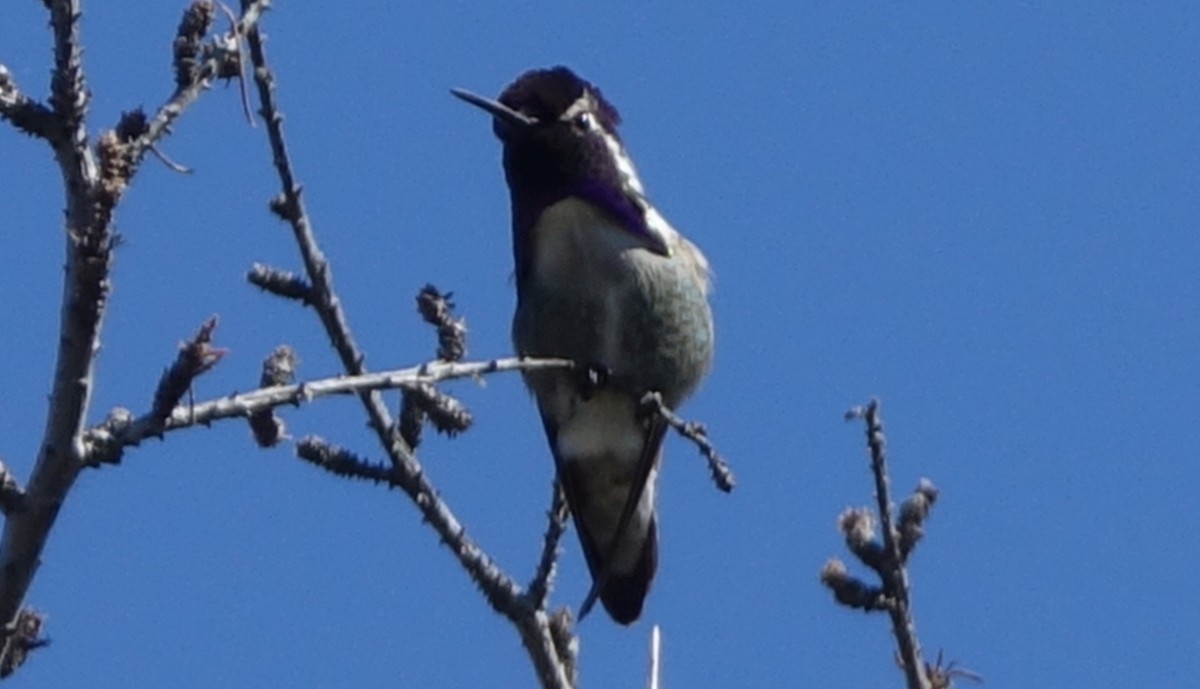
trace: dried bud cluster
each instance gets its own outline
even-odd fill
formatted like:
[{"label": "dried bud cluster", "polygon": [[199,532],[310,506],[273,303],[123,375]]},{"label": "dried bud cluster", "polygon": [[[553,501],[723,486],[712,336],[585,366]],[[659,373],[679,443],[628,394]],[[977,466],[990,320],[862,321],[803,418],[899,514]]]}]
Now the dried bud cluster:
[{"label": "dried bud cluster", "polygon": [[313,300],[313,290],[311,285],[301,276],[295,273],[271,267],[256,262],[247,274],[247,280],[265,291],[282,297],[299,301],[305,304],[311,304]]},{"label": "dried bud cluster", "polygon": [[452,300],[453,293],[442,294],[435,286],[428,284],[419,292],[417,299],[418,310],[426,322],[436,327],[439,341],[438,358],[445,361],[460,361],[466,353],[466,341],[467,327],[463,318],[455,317],[453,311],[455,306]]},{"label": "dried bud cluster", "polygon": [[174,408],[191,386],[195,378],[209,370],[218,363],[228,350],[212,347],[212,336],[219,320],[214,316],[204,323],[192,339],[181,344],[179,354],[175,362],[164,374],[155,393],[151,414],[160,424],[165,422]]},{"label": "dried bud cluster", "polygon": [[24,608],[18,614],[17,618],[12,625],[12,629],[3,644],[3,652],[0,656],[0,679],[10,677],[27,659],[31,651],[49,644],[49,640],[42,637],[41,632],[45,622],[45,616],[29,608]]},{"label": "dried bud cluster", "polygon": [[133,171],[133,164],[128,152],[128,146],[113,129],[102,133],[96,145],[99,162],[100,182],[99,193],[96,200],[97,208],[101,215],[101,221],[105,226],[111,217],[112,210],[117,204],[121,196],[127,187]]},{"label": "dried bud cluster", "polygon": [[307,436],[296,443],[296,456],[339,476],[369,480],[378,483],[394,484],[391,470],[387,467],[369,462],[360,458],[348,450],[331,444],[316,436]]},{"label": "dried bud cluster", "polygon": [[184,12],[173,43],[174,64],[177,88],[182,89],[193,83],[196,78],[200,54],[205,37],[211,29],[215,16],[216,6],[212,0],[196,0]]},{"label": "dried bud cluster", "polygon": [[849,508],[839,516],[839,527],[845,536],[847,544],[851,551],[862,562],[874,570],[879,571],[884,567],[886,556],[883,545],[878,541],[875,517],[874,513],[868,508]]},{"label": "dried bud cluster", "polygon": [[939,495],[939,491],[933,483],[927,479],[922,478],[914,492],[901,506],[900,510],[898,528],[902,558],[906,560],[924,534],[923,525]]},{"label": "dried bud cluster", "polygon": [[[397,422],[398,432],[411,449],[420,445],[423,426],[427,417],[439,432],[452,436],[467,429],[472,421],[471,414],[459,401],[442,393],[433,384],[419,384],[405,388],[402,394],[402,402]],[[465,356],[467,327],[464,319],[454,315],[453,292],[441,293],[433,284],[427,284],[419,292],[416,298],[418,311],[424,320],[436,328],[439,342],[437,357],[441,360],[451,362],[459,361]]]},{"label": "dried bud cluster", "polygon": [[404,387],[405,399],[411,399],[413,404],[426,414],[437,431],[451,437],[468,429],[473,421],[472,415],[461,402],[439,390],[431,383],[417,383]]},{"label": "dried bud cluster", "polygon": [[849,607],[866,611],[883,610],[888,609],[889,601],[881,588],[870,586],[858,579],[849,575],[846,565],[840,559],[832,558],[823,567],[820,574],[821,582],[832,591],[838,602]]},{"label": "dried bud cluster", "polygon": [[[298,357],[289,345],[279,345],[263,362],[263,367],[260,383],[260,387],[272,387],[292,384],[295,380],[298,363]],[[275,415],[273,410],[268,409],[250,415],[249,423],[256,442],[262,449],[276,446],[285,436],[286,427],[282,419]]]},{"label": "dried bud cluster", "polygon": [[410,449],[416,449],[421,443],[425,413],[417,403],[414,394],[403,393],[401,397],[401,405],[397,421],[397,425],[401,436]]}]

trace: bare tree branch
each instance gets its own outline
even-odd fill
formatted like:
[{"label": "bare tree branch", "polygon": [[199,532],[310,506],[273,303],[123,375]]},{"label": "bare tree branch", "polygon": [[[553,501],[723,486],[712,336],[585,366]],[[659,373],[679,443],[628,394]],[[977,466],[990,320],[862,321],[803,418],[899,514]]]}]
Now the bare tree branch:
[{"label": "bare tree branch", "polygon": [[838,520],[851,552],[879,575],[882,585],[878,587],[868,585],[851,576],[841,561],[832,558],[822,569],[821,581],[833,591],[839,603],[869,611],[884,610],[889,614],[898,650],[898,661],[905,673],[907,689],[930,689],[929,667],[923,659],[912,616],[906,559],[920,533],[920,529],[936,491],[928,481],[923,481],[917,492],[920,498],[910,499],[911,505],[905,509],[910,544],[906,551],[902,543],[905,539],[895,525],[887,467],[886,444],[877,398],[864,407],[857,407],[846,413],[846,420],[864,419],[883,541],[876,540],[874,518],[870,509],[848,509]]},{"label": "bare tree branch", "polygon": [[561,608],[551,613],[541,610],[535,610],[526,615],[509,618],[517,628],[532,661],[542,687],[546,689],[571,689],[579,685],[577,662],[579,643],[573,629],[573,620],[568,609]]},{"label": "bare tree branch", "polygon": [[908,576],[898,534],[893,523],[893,507],[890,495],[890,482],[887,471],[886,442],[877,399],[872,399],[862,414],[865,423],[883,539],[889,562],[887,567],[881,568],[880,574],[894,602],[889,611],[892,621],[893,630],[910,689],[927,689],[929,685],[911,611]]},{"label": "bare tree branch", "polygon": [[[116,130],[103,134],[95,154],[89,144],[86,121],[89,97],[82,60],[79,0],[45,0],[52,28],[54,61],[48,110],[21,97],[10,78],[0,78],[0,101],[3,115],[25,130],[45,137],[53,149],[63,181],[66,211],[66,261],[56,363],[43,438],[20,511],[8,514],[0,544],[0,616],[9,639],[20,631],[18,613],[40,562],[41,553],[58,514],[87,457],[84,426],[94,383],[95,356],[110,287],[110,271],[116,239],[112,227],[113,212],[143,155],[211,81],[226,57],[216,50],[200,67],[197,80],[177,93],[150,122],[138,110],[124,115]],[[237,28],[240,34],[256,22],[266,2],[250,2]],[[17,646],[8,642],[0,653],[0,667],[12,667]]]},{"label": "bare tree branch", "polygon": [[388,389],[403,389],[417,384],[464,378],[473,378],[494,373],[572,367],[571,362],[565,360],[508,358],[483,362],[431,362],[417,367],[352,376],[339,376],[294,384],[261,388],[247,392],[176,407],[159,423],[153,411],[136,418],[124,409],[114,410],[105,422],[86,431],[83,438],[84,460],[88,466],[119,462],[125,448],[138,445],[144,440],[198,425],[206,426],[222,419],[247,417],[282,406],[297,406],[322,397],[351,394]]},{"label": "bare tree branch", "polygon": [[[47,131],[64,181],[66,212],[66,265],[56,365],[40,451],[26,491],[25,509],[8,517],[0,544],[0,617],[9,635],[16,633],[20,607],[39,564],[41,552],[63,502],[79,473],[81,450],[80,438],[94,380],[94,357],[108,291],[108,275],[112,247],[110,226],[100,222],[94,195],[98,180],[96,163],[88,147],[85,121],[88,99],[83,70],[78,29],[79,3],[71,0],[47,0],[54,42],[54,67],[52,72],[50,104],[57,124]],[[0,659],[0,666],[13,660],[6,656]],[[14,647],[6,643],[4,654]]]}]

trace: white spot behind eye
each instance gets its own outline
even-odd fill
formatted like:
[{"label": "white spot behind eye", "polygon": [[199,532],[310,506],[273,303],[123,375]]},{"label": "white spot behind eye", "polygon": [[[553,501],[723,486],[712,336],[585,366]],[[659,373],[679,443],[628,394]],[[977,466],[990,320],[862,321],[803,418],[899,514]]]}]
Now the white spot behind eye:
[{"label": "white spot behind eye", "polygon": [[563,113],[560,117],[560,121],[571,122],[578,122],[577,118],[587,115],[590,120],[590,111],[592,107],[592,101],[589,94],[585,92],[582,96],[572,103]]}]

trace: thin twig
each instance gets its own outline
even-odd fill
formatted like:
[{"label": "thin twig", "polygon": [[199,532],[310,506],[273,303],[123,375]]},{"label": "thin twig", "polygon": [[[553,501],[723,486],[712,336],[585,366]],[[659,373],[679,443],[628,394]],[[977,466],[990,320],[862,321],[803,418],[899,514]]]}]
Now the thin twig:
[{"label": "thin twig", "polygon": [[544,609],[553,583],[561,538],[565,531],[569,513],[564,491],[556,479],[553,483],[552,502],[547,514],[547,527],[544,535],[541,553],[534,576],[527,588],[527,597],[535,609]]},{"label": "thin twig", "polygon": [[[282,186],[281,196],[272,202],[272,209],[289,223],[301,255],[312,291],[311,305],[317,313],[347,373],[351,375],[366,373],[365,356],[353,337],[345,314],[333,286],[332,269],[316,241],[291,161],[283,131],[283,118],[276,101],[274,74],[268,69],[261,33],[253,26],[246,36],[261,107],[260,114],[265,121],[274,164]],[[361,394],[371,425],[397,468],[407,459],[415,462],[405,444],[392,429],[390,414],[379,395],[372,390]]]},{"label": "thin twig", "polygon": [[151,145],[148,150],[162,163],[169,169],[174,172],[181,174],[193,174],[193,169],[176,162],[171,159],[156,145]]},{"label": "thin twig", "polygon": [[660,395],[646,395],[641,404],[649,405],[654,412],[662,417],[680,435],[694,443],[706,459],[714,482],[718,488],[724,492],[731,492],[736,484],[736,480],[731,468],[708,438],[706,428],[702,423],[685,421],[666,405]]},{"label": "thin twig", "polygon": [[217,5],[226,16],[231,26],[229,34],[234,40],[227,44],[227,51],[236,53],[236,59],[231,59],[229,67],[222,76],[226,78],[237,78],[239,85],[239,91],[244,114],[249,124],[252,128],[256,126],[251,104],[242,55],[240,36],[237,32],[237,20],[232,10],[224,2],[217,2]]},{"label": "thin twig", "polygon": [[482,362],[431,362],[417,367],[352,376],[338,376],[288,385],[265,387],[243,393],[175,407],[158,423],[153,411],[135,419],[131,414],[115,423],[108,421],[87,430],[83,438],[84,457],[87,465],[92,466],[119,461],[124,448],[137,445],[149,438],[195,426],[207,426],[222,419],[246,417],[283,406],[297,406],[322,397],[404,388],[417,383],[431,383],[453,379],[470,378],[501,372],[538,370],[571,367],[567,360],[508,358]]}]

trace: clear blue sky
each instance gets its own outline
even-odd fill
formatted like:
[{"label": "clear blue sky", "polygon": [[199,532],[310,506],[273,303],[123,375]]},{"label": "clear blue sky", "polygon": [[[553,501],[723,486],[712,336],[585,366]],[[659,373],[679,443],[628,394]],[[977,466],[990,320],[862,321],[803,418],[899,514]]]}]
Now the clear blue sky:
[{"label": "clear blue sky", "polygon": [[[374,368],[406,366],[431,356],[434,336],[414,316],[412,294],[427,280],[453,291],[470,324],[473,357],[507,355],[512,296],[507,197],[488,121],[447,93],[455,85],[493,95],[525,68],[565,63],[600,85],[625,116],[624,134],[656,206],[708,253],[717,273],[718,358],[711,379],[684,412],[706,421],[741,481],[732,496],[717,493],[692,447],[672,439],[662,486],[662,566],[642,624],[625,630],[598,614],[580,626],[586,687],[642,686],[650,621],[665,629],[665,687],[901,686],[885,619],[839,609],[816,579],[826,557],[845,554],[834,521],[843,508],[872,501],[860,426],[841,422],[844,409],[881,395],[899,489],[929,475],[944,491],[911,571],[921,640],[985,676],[989,687],[1192,687],[1200,673],[1200,546],[1188,526],[1200,477],[1195,401],[1200,390],[1200,200],[1200,5],[1165,2],[1140,10],[1131,3],[701,3],[280,3],[265,21],[296,165],[354,329]],[[333,479],[279,451],[256,450],[243,423],[226,423],[133,450],[122,466],[85,474],[62,515],[29,601],[49,613],[52,644],[21,671],[16,687],[513,687],[533,685],[532,671],[509,624],[493,614],[401,494]],[[235,89],[217,88],[188,114],[162,148],[197,173],[182,177],[149,160],[118,213],[122,236],[92,421],[117,404],[144,411],[162,368],[207,315],[221,314],[219,341],[232,353],[195,388],[199,399],[253,387],[262,357],[280,341],[297,346],[308,378],[340,370],[313,315],[247,287],[242,276],[253,261],[299,267],[287,230],[265,210],[277,188],[263,131],[245,125]],[[62,265],[61,190],[47,147],[0,129],[3,212],[0,454],[24,478],[38,446],[52,367]],[[480,543],[521,580],[534,568],[552,469],[533,405],[514,376],[454,387],[477,415],[477,428],[457,440],[431,439],[421,452],[428,471]],[[83,20],[94,132],[134,105],[155,109],[171,91],[170,46],[183,2],[91,3]],[[0,29],[0,57],[28,93],[45,96],[51,48],[40,2],[9,2]],[[290,426],[380,457],[355,400],[340,400],[286,413]],[[568,537],[555,601],[577,606],[589,583],[574,536]]]}]

